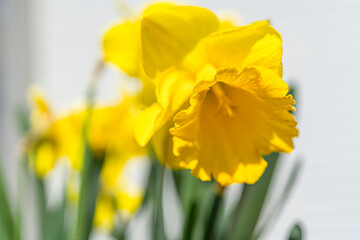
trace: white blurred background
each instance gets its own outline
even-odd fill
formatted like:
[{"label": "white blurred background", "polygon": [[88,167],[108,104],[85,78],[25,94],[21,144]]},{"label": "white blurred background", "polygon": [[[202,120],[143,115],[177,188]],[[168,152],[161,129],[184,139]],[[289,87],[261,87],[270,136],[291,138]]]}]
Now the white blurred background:
[{"label": "white blurred background", "polygon": [[[185,3],[207,7],[214,11],[229,10],[239,16],[239,20],[244,24],[263,19],[270,19],[273,26],[282,34],[284,43],[284,80],[290,83],[295,83],[298,88],[298,111],[297,116],[301,136],[295,140],[296,150],[289,156],[281,170],[285,177],[295,158],[303,158],[304,164],[300,178],[279,219],[265,239],[284,239],[291,225],[298,220],[306,227],[306,239],[360,239],[360,160],[357,152],[360,148],[360,111],[359,104],[360,78],[358,72],[360,68],[360,2],[356,0],[305,0],[301,1],[259,0],[192,0]],[[87,0],[0,0],[0,120],[1,160],[6,172],[6,176],[12,187],[10,191],[14,199],[16,182],[17,140],[14,110],[17,105],[25,103],[27,84],[36,83],[41,85],[56,109],[64,108],[74,101],[78,101],[83,97],[89,76],[93,68],[101,55],[100,41],[104,28],[122,15],[117,1]],[[117,86],[121,86],[120,73],[110,69],[104,77],[101,93],[105,100],[116,95]],[[134,12],[139,12],[145,2],[138,0],[127,0]],[[26,228],[29,233],[29,239],[36,239],[36,234],[31,226]],[[27,200],[31,203],[32,193],[27,191]],[[277,182],[282,185],[281,176]],[[33,218],[30,209],[29,220]]]}]

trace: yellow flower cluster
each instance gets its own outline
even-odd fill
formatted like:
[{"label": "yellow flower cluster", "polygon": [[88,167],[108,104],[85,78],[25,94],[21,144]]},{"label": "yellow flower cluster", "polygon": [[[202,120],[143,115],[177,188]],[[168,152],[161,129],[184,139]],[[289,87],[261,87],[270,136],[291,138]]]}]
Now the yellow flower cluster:
[{"label": "yellow flower cluster", "polygon": [[289,111],[294,111],[294,99],[288,92],[288,86],[282,79],[282,37],[267,21],[256,22],[250,25],[235,27],[231,23],[219,20],[217,16],[205,8],[190,6],[178,6],[171,4],[156,4],[149,7],[136,19],[126,21],[114,26],[105,34],[103,43],[104,60],[115,64],[127,74],[140,78],[146,86],[152,83],[155,90],[156,100],[140,111],[134,129],[137,142],[142,146],[151,143],[160,161],[175,169],[182,168],[191,169],[193,175],[205,181],[213,178],[223,186],[235,183],[255,183],[262,174],[267,165],[262,156],[275,151],[290,153],[294,147],[292,139],[298,135],[295,118]]},{"label": "yellow flower cluster", "polygon": [[[104,161],[101,173],[101,184],[100,195],[98,198],[94,221],[95,225],[110,229],[113,224],[114,217],[117,211],[124,213],[126,216],[133,213],[141,203],[142,195],[141,191],[134,192],[123,186],[123,168],[134,156],[146,155],[145,149],[138,146],[132,133],[137,105],[137,99],[133,97],[127,97],[119,103],[110,106],[96,107],[92,110],[91,123],[86,137],[94,156]],[[41,92],[37,89],[32,89],[31,94],[31,98],[33,105],[31,117],[31,132],[29,135],[33,137],[34,141],[29,149],[30,163],[39,177],[43,178],[47,174],[54,168],[56,162],[61,159],[66,158],[70,161],[71,165],[75,172],[81,171],[83,162],[84,148],[84,124],[86,116],[86,107],[81,107],[77,108],[62,116],[57,116],[52,113]],[[77,178],[70,177],[68,181],[67,198],[71,201],[77,202],[79,193],[79,184],[76,183]]]}]

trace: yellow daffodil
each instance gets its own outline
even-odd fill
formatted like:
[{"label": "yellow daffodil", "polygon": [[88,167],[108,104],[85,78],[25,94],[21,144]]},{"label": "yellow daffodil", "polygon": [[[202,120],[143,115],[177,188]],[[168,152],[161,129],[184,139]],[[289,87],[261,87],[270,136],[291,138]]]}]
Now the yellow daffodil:
[{"label": "yellow daffodil", "polygon": [[234,183],[255,183],[262,174],[267,165],[262,156],[273,152],[291,152],[293,148],[292,138],[298,135],[295,118],[288,112],[295,110],[292,105],[294,101],[291,95],[287,95],[288,89],[286,84],[275,72],[263,67],[248,67],[240,70],[236,68],[226,68],[218,70],[213,81],[200,82],[194,89],[194,93],[190,100],[190,107],[178,113],[174,119],[175,127],[170,130],[174,136],[175,151],[180,157],[180,165],[185,168],[192,169],[191,173],[202,180],[210,180],[213,176],[221,185],[228,185]]},{"label": "yellow daffodil", "polygon": [[[275,151],[289,152],[293,149],[292,138],[297,136],[296,122],[288,112],[292,107],[293,101],[291,96],[287,96],[288,86],[282,79],[282,40],[280,34],[265,21],[253,23],[247,26],[236,27],[230,22],[220,22],[214,14],[205,9],[196,7],[165,5],[144,12],[140,21],[136,21],[139,27],[136,38],[140,37],[141,41],[136,43],[141,45],[135,53],[141,53],[141,60],[138,56],[136,61],[140,60],[144,71],[156,85],[156,102],[142,110],[136,120],[135,135],[139,144],[145,146],[150,140],[160,161],[174,168],[182,167],[192,169],[194,175],[204,180],[209,180],[212,176],[224,186],[236,182],[254,183],[261,175],[266,166],[266,162],[262,159],[262,155]],[[207,148],[211,147],[215,151],[216,141],[202,142],[202,133],[196,137],[192,136],[187,138],[186,134],[191,134],[180,130],[188,126],[199,124],[201,113],[197,113],[188,118],[181,118],[185,108],[188,113],[193,106],[188,107],[188,100],[191,96],[191,104],[202,94],[210,97],[214,91],[220,100],[215,109],[226,109],[215,111],[217,117],[226,111],[228,115],[235,119],[247,119],[243,117],[235,117],[240,114],[251,115],[243,111],[239,113],[233,110],[233,103],[236,109],[240,108],[226,94],[216,81],[223,77],[231,74],[237,77],[229,81],[231,86],[240,79],[237,75],[242,76],[240,90],[250,92],[257,98],[261,98],[258,103],[250,98],[243,99],[258,106],[253,106],[248,109],[258,111],[259,116],[273,117],[278,115],[270,112],[278,112],[277,107],[285,112],[282,120],[269,118],[269,122],[279,122],[284,125],[288,124],[288,135],[282,134],[276,124],[259,123],[258,128],[247,126],[254,131],[243,132],[237,139],[229,135],[213,135],[219,139],[225,141],[232,139],[233,143],[226,148],[219,147],[215,153]],[[273,129],[266,137],[258,142],[249,140],[247,144],[243,144],[244,139],[255,139],[261,132],[261,127]],[[172,120],[175,115],[174,121],[176,125],[171,131],[174,136],[174,144],[169,142],[168,129],[173,125]],[[212,158],[204,161],[204,155],[199,153],[208,152],[212,154]],[[209,118],[221,125],[228,125],[225,119],[220,120]],[[166,150],[173,147],[178,160]],[[277,96],[267,95],[266,91],[282,93]],[[286,98],[286,104],[274,104],[280,102],[274,100]],[[220,159],[219,155],[226,155],[234,161]],[[200,86],[207,86],[209,95],[204,93]],[[208,105],[201,102],[197,108],[201,109]],[[239,150],[236,154],[228,151],[235,148]],[[196,128],[192,128],[192,134],[197,134]],[[256,74],[257,78],[251,78],[252,74]],[[274,101],[264,101],[266,97]],[[255,85],[260,89],[255,91]],[[219,132],[224,133],[219,126]],[[184,119],[192,123],[185,123]],[[206,140],[209,135],[204,134]],[[210,82],[214,85],[205,85]],[[239,126],[244,122],[238,122]],[[242,147],[237,146],[241,143]]]},{"label": "yellow daffodil", "polygon": [[46,101],[42,92],[40,88],[36,86],[31,86],[29,89],[29,100],[31,105],[30,114],[30,123],[29,136],[31,136],[27,140],[30,167],[34,169],[36,173],[39,177],[43,177],[54,167],[57,156],[58,158],[58,153],[54,147],[54,141],[47,135],[47,131],[53,120],[53,115],[49,106]]},{"label": "yellow daffodil", "polygon": [[[36,130],[32,130],[30,134],[35,143],[31,146],[30,151],[33,161],[33,165],[38,175],[43,177],[55,164],[56,160],[62,157],[67,157],[70,161],[74,169],[81,170],[84,149],[83,136],[83,130],[86,113],[85,108],[78,108],[71,111],[64,116],[50,116],[49,107],[40,107],[46,106],[46,101],[37,94],[35,103],[37,107],[33,110],[32,118],[33,120],[32,129],[37,129],[36,134],[32,134]],[[135,116],[138,108],[137,103],[137,99],[132,97],[126,97],[123,101],[112,106],[99,107],[95,107],[92,112],[91,123],[89,127],[87,137],[93,152],[96,156],[108,158],[110,162],[116,161],[122,164],[128,159],[134,156],[143,154],[146,152],[136,144],[133,134],[133,128]]]},{"label": "yellow daffodil", "polygon": [[[134,138],[133,131],[134,119],[139,107],[137,97],[125,97],[122,101],[116,104],[108,106],[97,106],[92,110],[89,128],[86,136],[93,154],[104,161],[100,177],[101,194],[98,196],[94,219],[94,225],[110,231],[114,225],[115,214],[119,214],[123,220],[127,220],[137,209],[141,203],[143,195],[142,190],[130,191],[128,185],[131,185],[128,180],[123,177],[123,167],[135,156],[146,155],[146,151],[137,144]],[[55,163],[59,158],[64,157],[69,159],[73,168],[68,182],[67,191],[67,198],[69,202],[77,203],[79,199],[79,172],[82,168],[84,147],[83,136],[84,124],[87,113],[85,107],[76,108],[61,116],[54,116],[50,114],[50,109],[43,96],[37,91],[33,96],[34,101],[33,118],[33,128],[38,130],[38,137],[30,150],[33,161],[33,165],[38,176],[43,177],[54,167]],[[37,122],[46,125],[36,126],[36,119],[41,119]]]},{"label": "yellow daffodil", "polygon": [[[67,157],[74,168],[80,170],[82,165],[82,156],[83,152],[82,135],[83,113],[73,113],[68,116],[57,118],[54,115],[52,121],[44,132],[40,135],[32,135],[30,131],[30,138],[35,142],[30,148],[30,155],[33,159],[35,170],[38,176],[42,177],[53,168],[57,160],[62,157]],[[37,128],[35,124],[34,128]]]},{"label": "yellow daffodil", "polygon": [[137,196],[133,196],[123,192],[119,191],[112,195],[100,193],[97,199],[94,216],[94,226],[101,228],[108,231],[111,231],[116,223],[116,215],[120,215],[119,216],[123,222],[126,222],[133,213],[138,209],[141,204],[142,199],[142,195]]},{"label": "yellow daffodil", "polygon": [[[139,143],[143,145],[171,118],[181,109],[187,109],[177,114],[174,119],[175,125],[171,132],[174,136],[174,154],[179,156],[178,163],[181,167],[192,169],[193,174],[203,180],[210,180],[213,176],[221,185],[228,185],[235,182],[255,183],[262,174],[267,164],[262,158],[262,154],[267,154],[273,151],[289,152],[293,149],[292,138],[297,136],[296,121],[288,111],[293,109],[294,102],[291,96],[287,96],[288,86],[281,78],[282,74],[282,40],[280,34],[265,21],[251,24],[247,26],[226,28],[211,34],[200,41],[197,46],[184,57],[180,65],[167,69],[160,74],[157,90],[157,103],[142,111],[137,119],[136,134]],[[187,100],[191,96],[190,107],[186,107]],[[155,41],[156,36],[147,36]],[[169,41],[173,40],[169,34]]]},{"label": "yellow daffodil", "polygon": [[139,163],[137,159],[129,159],[125,162],[117,159],[106,158],[101,174],[101,192],[97,201],[94,219],[94,225],[108,230],[112,230],[116,219],[115,214],[124,222],[128,221],[130,218],[140,206],[143,198],[143,193],[144,191],[143,186],[139,186],[133,183],[132,179],[127,177],[128,171],[127,166],[133,163]]}]

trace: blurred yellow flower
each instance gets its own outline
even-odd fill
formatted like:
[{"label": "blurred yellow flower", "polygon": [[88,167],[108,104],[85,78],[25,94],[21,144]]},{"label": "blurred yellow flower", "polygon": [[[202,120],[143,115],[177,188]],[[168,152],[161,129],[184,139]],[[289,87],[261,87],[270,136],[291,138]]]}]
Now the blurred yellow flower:
[{"label": "blurred yellow flower", "polygon": [[142,195],[136,196],[132,196],[126,193],[120,191],[115,193],[115,195],[107,195],[103,193],[100,193],[97,199],[94,216],[94,226],[105,229],[105,230],[110,231],[113,229],[117,219],[116,215],[125,223],[131,216],[139,207],[141,204],[142,199]]},{"label": "blurred yellow flower", "polygon": [[90,145],[94,152],[106,152],[110,156],[121,154],[123,158],[129,158],[133,156],[145,154],[144,149],[139,147],[135,140],[133,132],[134,120],[139,108],[138,99],[135,97],[126,97],[121,102],[113,106],[99,107],[95,107],[92,114],[91,123],[88,136]]},{"label": "blurred yellow flower", "polygon": [[117,192],[116,195],[117,209],[121,211],[121,212],[124,216],[124,218],[128,218],[130,216],[135,213],[135,211],[139,208],[141,204],[143,199],[143,195],[141,194],[133,194],[131,195],[127,193],[121,192]]},{"label": "blurred yellow flower", "polygon": [[51,124],[52,117],[52,113],[50,108],[46,102],[42,91],[39,87],[33,85],[29,87],[28,95],[28,99],[30,103],[30,122],[31,130],[33,135],[39,135],[43,134],[49,126],[49,124]]},{"label": "blurred yellow flower", "polygon": [[104,229],[109,231],[113,229],[116,210],[116,206],[114,200],[109,196],[107,196],[103,194],[99,194],[98,198],[97,199],[95,210],[93,222],[96,227],[104,228]]},{"label": "blurred yellow flower", "polygon": [[[48,114],[44,116],[39,114],[40,110],[37,108],[32,109],[32,129],[36,129],[36,133],[34,139],[35,143],[29,148],[33,161],[33,165],[38,175],[43,176],[53,168],[57,159],[61,157],[67,157],[70,161],[74,169],[81,170],[82,166],[84,148],[83,135],[83,130],[86,113],[85,107],[81,107],[70,111],[63,116],[55,116]],[[105,157],[106,162],[108,157],[110,162],[118,162],[117,164],[122,164],[131,157],[145,154],[145,150],[137,145],[133,135],[133,128],[135,116],[139,108],[135,97],[124,97],[126,98],[113,106],[95,107],[92,112],[91,123],[88,130],[87,139],[94,154],[100,158]],[[36,96],[37,102],[44,102],[39,106],[46,106],[44,98],[37,94]],[[31,134],[35,131],[30,131]]]},{"label": "blurred yellow flower", "polygon": [[29,156],[29,163],[30,167],[34,169],[36,173],[39,177],[43,177],[54,167],[56,159],[58,156],[55,146],[56,143],[47,135],[47,131],[51,125],[53,120],[53,116],[51,110],[46,101],[40,88],[36,86],[30,86],[28,93],[29,101],[31,106],[30,115],[30,125],[29,134],[31,137],[27,143],[29,146],[28,152]]},{"label": "blurred yellow flower", "polygon": [[117,218],[124,222],[128,221],[129,219],[141,205],[143,198],[144,186],[137,185],[131,178],[127,177],[130,170],[123,166],[136,163],[145,164],[145,162],[132,158],[127,160],[126,162],[122,161],[117,161],[120,159],[113,159],[107,158],[101,171],[100,194],[97,201],[94,219],[94,225],[111,231]]},{"label": "blurred yellow flower", "polygon": [[54,148],[53,144],[49,141],[44,141],[40,142],[35,148],[32,153],[33,159],[34,157],[33,162],[36,173],[39,177],[43,177],[55,166],[55,162],[57,157],[55,151],[54,153]]}]

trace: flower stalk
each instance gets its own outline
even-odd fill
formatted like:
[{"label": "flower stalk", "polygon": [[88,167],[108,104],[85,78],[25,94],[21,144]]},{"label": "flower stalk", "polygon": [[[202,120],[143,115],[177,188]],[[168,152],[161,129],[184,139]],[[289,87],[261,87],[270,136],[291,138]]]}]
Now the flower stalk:
[{"label": "flower stalk", "polygon": [[102,166],[102,159],[99,159],[93,154],[87,139],[88,139],[88,133],[91,123],[91,119],[95,96],[97,84],[104,66],[103,62],[101,60],[96,66],[90,79],[87,94],[87,107],[86,116],[84,122],[83,132],[84,152],[83,166],[81,178],[80,198],[78,210],[78,216],[77,239],[81,240],[85,240],[89,238],[92,227],[95,208],[98,191],[99,177]]},{"label": "flower stalk", "polygon": [[217,185],[216,188],[217,188],[215,196],[213,202],[211,211],[210,216],[207,222],[206,227],[206,231],[204,236],[204,240],[211,240],[215,238],[215,232],[216,224],[218,217],[219,211],[223,198],[223,194],[225,187],[223,186]]},{"label": "flower stalk", "polygon": [[156,160],[156,164],[155,185],[155,190],[156,192],[154,198],[154,204],[153,208],[154,210],[153,214],[154,218],[153,223],[154,224],[153,229],[153,239],[156,240],[162,240],[166,239],[165,231],[164,226],[163,205],[163,191],[164,179],[165,167]]}]

